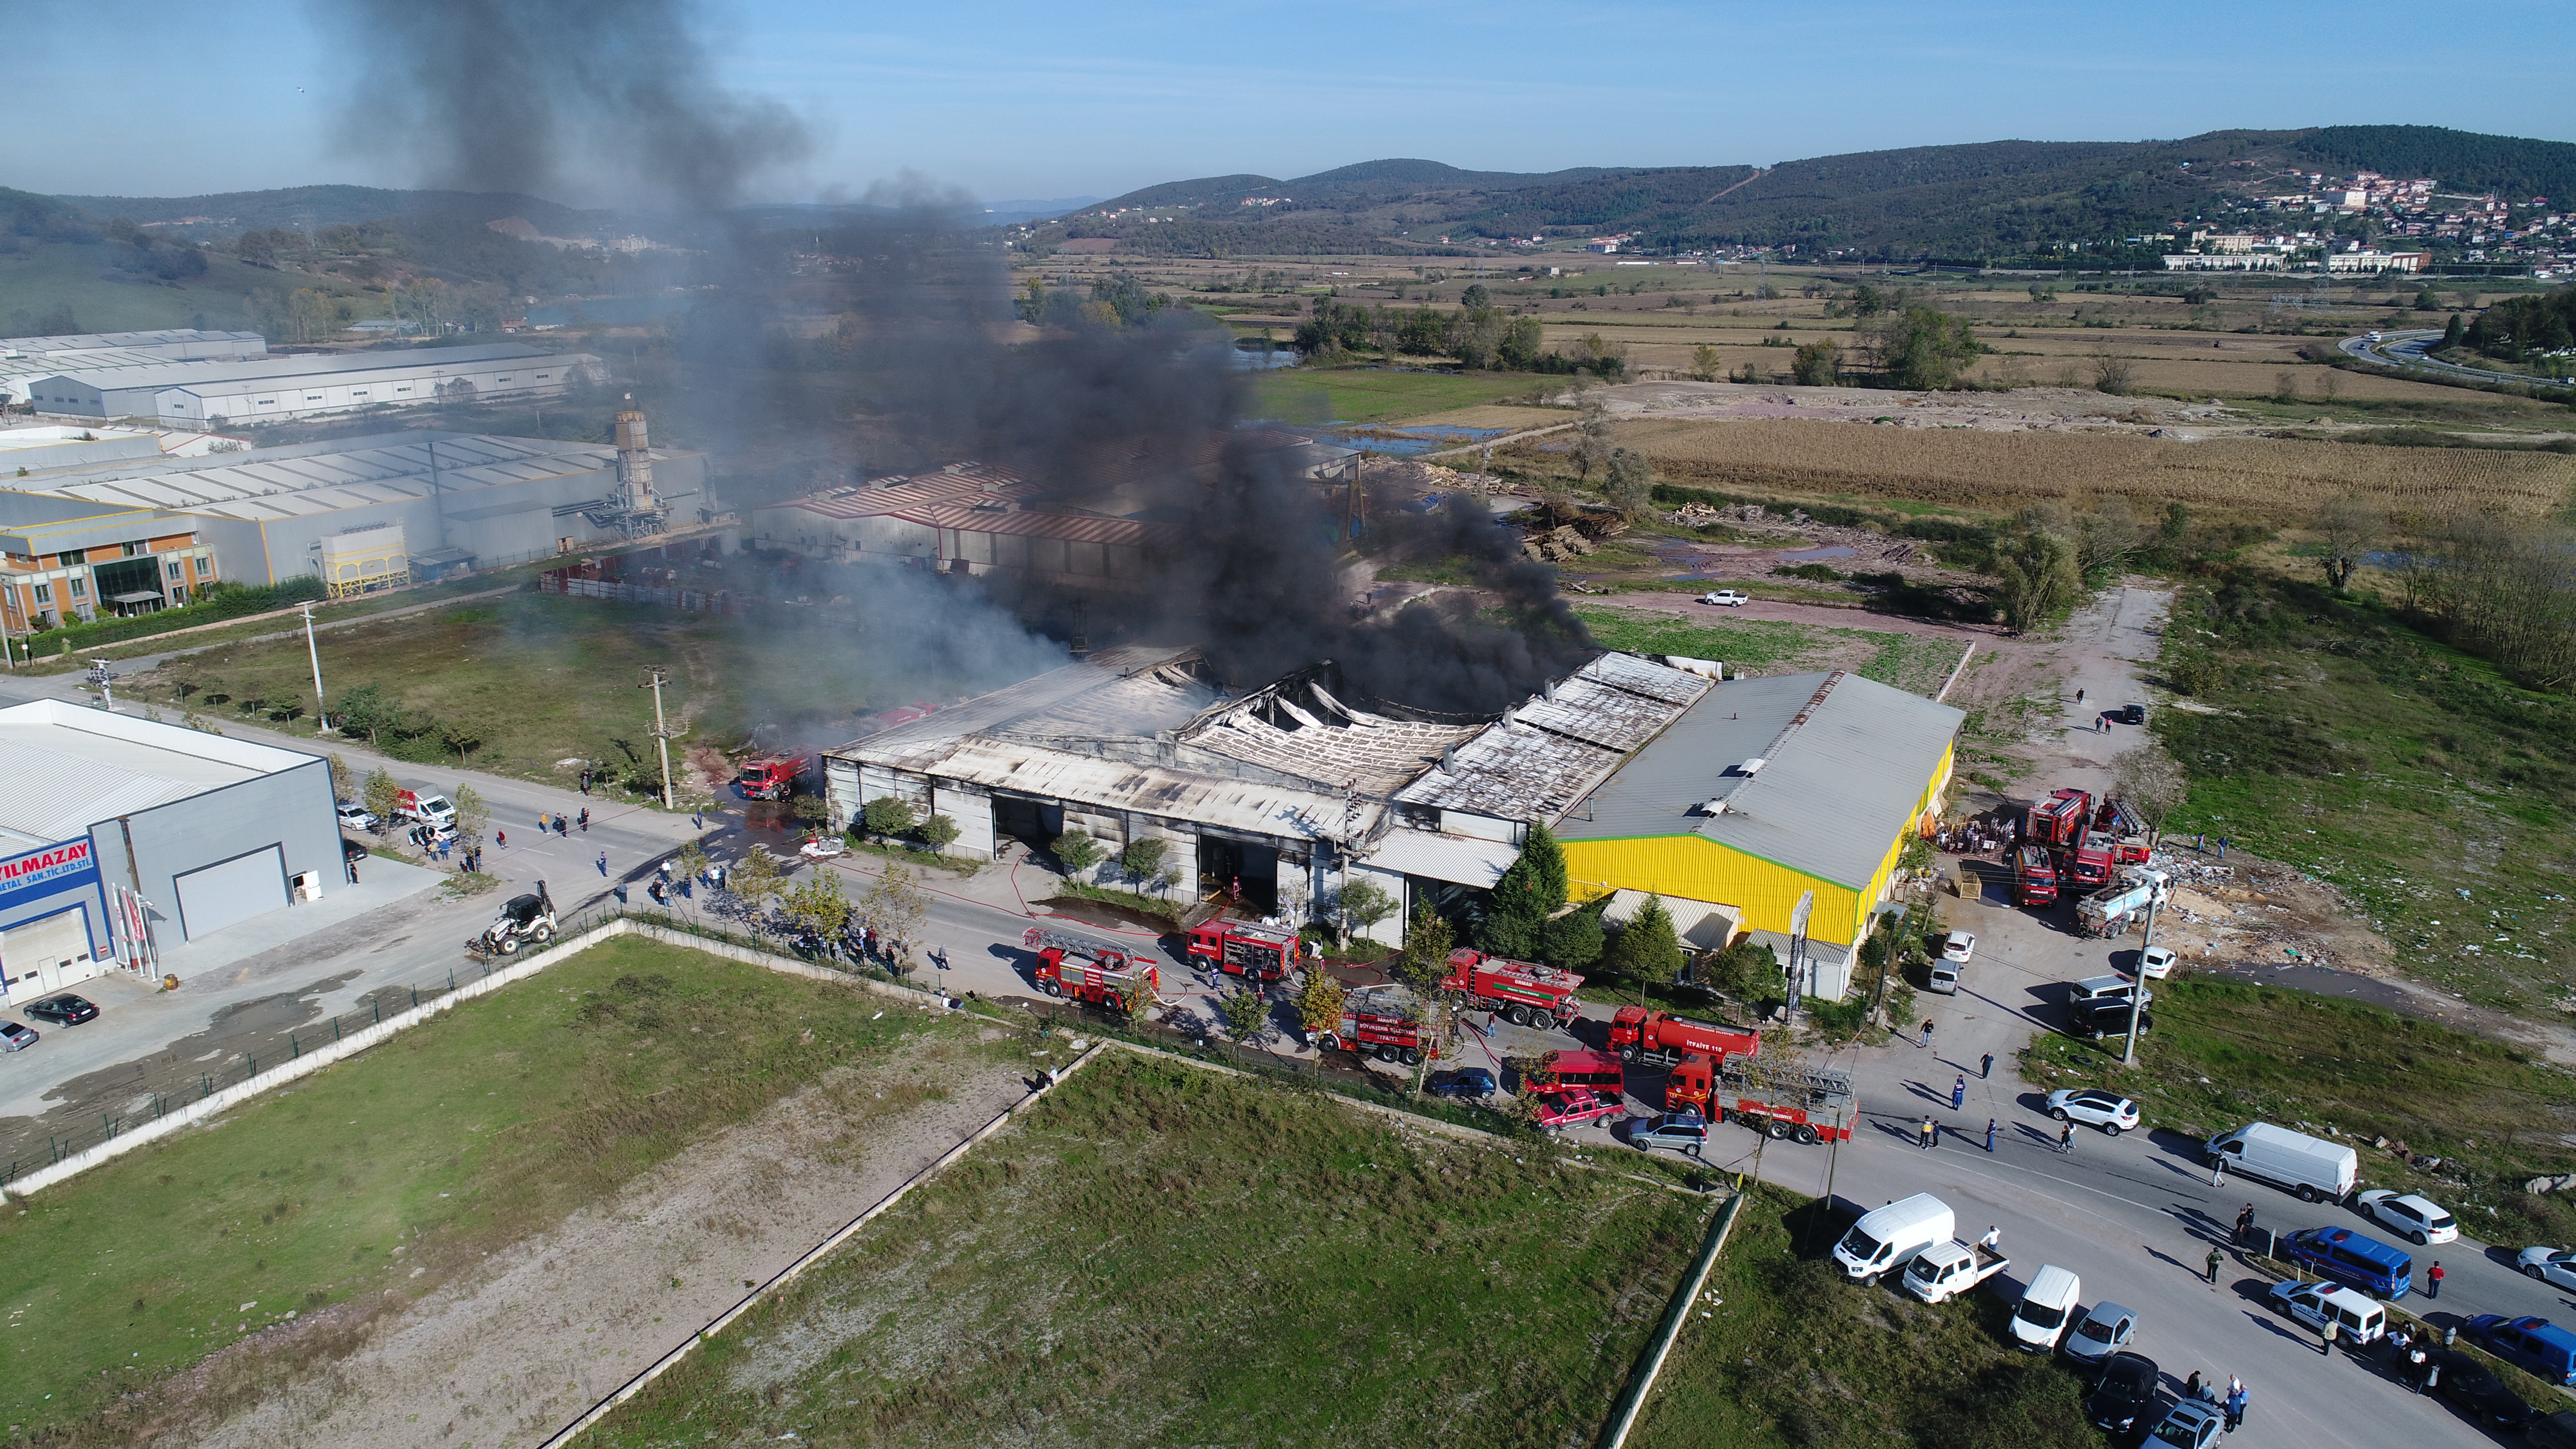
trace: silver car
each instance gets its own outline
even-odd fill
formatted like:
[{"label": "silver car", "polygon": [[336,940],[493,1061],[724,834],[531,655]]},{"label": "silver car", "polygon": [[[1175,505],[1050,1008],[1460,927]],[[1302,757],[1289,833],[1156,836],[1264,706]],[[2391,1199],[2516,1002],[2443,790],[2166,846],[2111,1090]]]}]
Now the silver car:
[{"label": "silver car", "polygon": [[2063,1350],[2070,1358],[2089,1363],[2100,1363],[2130,1344],[2136,1331],[2137,1317],[2135,1311],[2117,1303],[2105,1301],[2097,1304],[2076,1325],[2063,1343]]},{"label": "silver car", "polygon": [[40,1033],[16,1021],[0,1021],[0,1051],[14,1052],[32,1046],[40,1040]]},{"label": "silver car", "polygon": [[2139,1125],[2141,1112],[2134,1101],[2103,1089],[2059,1089],[2048,1095],[2046,1107],[2050,1117],[2062,1122],[2080,1122],[2101,1128],[2107,1135],[2116,1136]]}]

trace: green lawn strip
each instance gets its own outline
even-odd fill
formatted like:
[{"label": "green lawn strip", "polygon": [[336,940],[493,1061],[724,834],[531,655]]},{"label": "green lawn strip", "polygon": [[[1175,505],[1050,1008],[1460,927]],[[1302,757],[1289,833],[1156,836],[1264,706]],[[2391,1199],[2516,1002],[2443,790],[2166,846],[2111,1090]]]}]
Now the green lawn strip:
[{"label": "green lawn strip", "polygon": [[601,1446],[783,1439],[887,1445],[963,1443],[1558,1446],[1590,1441],[1700,1242],[1711,1203],[1560,1163],[1542,1150],[1471,1145],[1410,1132],[1318,1097],[1119,1052],[1089,1066],[1006,1132],[923,1188],[780,1296],[711,1342],[592,1432]]},{"label": "green lawn strip", "polygon": [[1265,372],[1250,382],[1247,409],[1254,416],[1309,422],[1378,423],[1492,402],[1529,393],[1541,379],[1522,374],[1457,374],[1369,369],[1298,369]]},{"label": "green lawn strip", "polygon": [[[391,1287],[416,1296],[483,1255],[599,1200],[709,1131],[742,1120],[841,1067],[881,1064],[908,1053],[962,1051],[963,1023],[891,1008],[880,998],[630,937],[600,945],[217,1119],[46,1190],[0,1216],[0,1322],[0,1401],[10,1422],[83,1442],[117,1433],[113,1401],[289,1315],[339,1305],[363,1318]],[[850,1109],[874,1112],[920,1100],[892,1091]]]},{"label": "green lawn strip", "polygon": [[[2357,1147],[2364,1184],[2419,1191],[2463,1216],[2465,1231],[2499,1242],[2576,1240],[2576,1208],[2560,1197],[2524,1194],[2521,1184],[2530,1177],[2576,1170],[2576,1153],[2560,1136],[2576,1128],[2576,1076],[2501,1043],[2360,1003],[2317,994],[2219,980],[2159,983],[2138,1067],[2123,1071],[2117,1038],[2096,1044],[2043,1033],[2023,1054],[2023,1076],[2043,1090],[2080,1086],[2111,1087],[2137,1099],[2148,1126],[2200,1139],[2257,1119],[2323,1135],[2329,1127]],[[2416,1172],[2397,1154],[2373,1146],[2380,1136],[2446,1162],[2434,1174]]]},{"label": "green lawn strip", "polygon": [[1924,1306],[1888,1284],[1872,1287],[1851,1283],[1823,1253],[1850,1222],[1803,1199],[1757,1184],[1686,1323],[1629,1443],[1635,1449],[1696,1449],[1700,1446],[1885,1446],[1889,1449],[2044,1449],[2100,1442],[2082,1420],[2079,1380],[2052,1357],[2036,1357],[2008,1348],[2002,1329],[2009,1305],[1983,1290],[1946,1305]]},{"label": "green lawn strip", "polygon": [[2484,662],[2443,645],[2374,603],[2332,600],[2301,584],[2235,584],[2179,596],[2162,666],[2169,677],[2203,671],[2210,680],[2194,703],[2217,711],[2162,710],[2155,727],[2193,779],[2188,804],[2167,822],[2167,833],[2209,834],[2333,883],[2360,905],[2410,975],[2499,1010],[2576,1011],[2576,918],[2568,910],[2571,829],[2576,829],[2576,700],[2521,689]]},{"label": "green lawn strip", "polygon": [[1861,676],[1927,696],[1937,691],[1959,660],[1962,648],[1956,641],[1932,636],[1834,628],[1781,621],[1721,619],[1701,622],[1648,612],[1579,604],[1574,610],[1590,628],[1597,643],[1609,648],[1723,660],[1729,667],[1772,672],[1795,669],[1833,643],[1865,642],[1874,648],[1873,656],[1856,670]]}]

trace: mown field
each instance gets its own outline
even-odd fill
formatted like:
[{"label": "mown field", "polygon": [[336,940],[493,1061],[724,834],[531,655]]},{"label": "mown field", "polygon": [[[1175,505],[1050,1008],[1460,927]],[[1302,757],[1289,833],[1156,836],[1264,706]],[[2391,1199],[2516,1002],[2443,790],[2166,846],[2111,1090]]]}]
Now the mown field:
[{"label": "mown field", "polygon": [[1962,645],[1939,637],[1760,620],[1700,622],[1661,613],[1585,604],[1574,609],[1605,648],[1722,660],[1731,671],[1760,675],[1843,667],[1871,679],[1929,697],[1937,691],[1961,659]]},{"label": "mown field", "polygon": [[1548,379],[1509,373],[1460,374],[1356,368],[1348,369],[1299,369],[1261,373],[1248,384],[1246,415],[1291,423],[1381,423],[1485,404],[1526,395]]},{"label": "mown field", "polygon": [[1856,1286],[1822,1255],[1851,1219],[1771,1188],[1757,1186],[1741,1211],[1698,1307],[1679,1338],[1629,1443],[1639,1449],[1706,1449],[1710,1446],[1831,1446],[1852,1449],[2056,1449],[2102,1442],[2081,1416],[2079,1380],[2054,1357],[2035,1358],[2006,1347],[2001,1327],[2009,1306],[1995,1294],[1979,1292],[1953,1303],[1927,1307],[1889,1286]]},{"label": "mown field", "polygon": [[2223,439],[2186,443],[2128,435],[1875,428],[1828,422],[1667,420],[1623,423],[1613,429],[1617,443],[1644,452],[1667,482],[1689,486],[1771,489],[1822,495],[1898,499],[2009,512],[2037,499],[2125,496],[2143,516],[2153,517],[2169,502],[2282,524],[2302,522],[2326,499],[2354,492],[2391,511],[2493,508],[2511,516],[2538,517],[2564,506],[2576,488],[2576,457],[2555,453],[2393,447],[2270,439]]},{"label": "mown field", "polygon": [[[2520,1187],[2528,1177],[2576,1170],[2576,1154],[2563,1135],[2576,1127],[2576,1076],[2501,1043],[2349,1000],[2220,980],[2179,980],[2157,989],[2153,1029],[2143,1041],[2138,1070],[2119,1069],[2120,1041],[2088,1042],[2042,1033],[2022,1054],[2022,1075],[2042,1091],[2078,1085],[2112,1087],[2139,1100],[2149,1126],[2200,1139],[2254,1120],[2327,1125],[2357,1141],[2365,1184],[2419,1191],[2472,1219],[2466,1231],[2496,1243],[2576,1240],[2576,1207],[2562,1197],[2525,1194]],[[2438,1176],[2414,1171],[2398,1155],[2369,1146],[2379,1135],[2450,1163]]]},{"label": "mown field", "polygon": [[1091,1063],[1020,1122],[889,1212],[838,1253],[615,1412],[592,1436],[603,1447],[768,1440],[906,1445],[1576,1446],[1590,1443],[1701,1239],[1715,1201],[1530,1153],[1430,1136],[1323,1099],[1120,1052]]},{"label": "mown field", "polygon": [[[887,1010],[882,999],[631,937],[603,944],[192,1131],[103,1166],[0,1213],[0,1312],[15,1343],[0,1347],[0,1407],[16,1431],[50,1444],[123,1443],[173,1401],[200,1408],[250,1401],[293,1367],[350,1345],[388,1286],[417,1297],[486,1255],[603,1198],[702,1136],[846,1069],[886,1065],[900,1051],[932,1071],[983,1059],[964,1020]],[[342,1308],[331,1333],[233,1356],[212,1382],[186,1381],[199,1359],[291,1317]],[[905,1077],[877,1097],[856,1089],[838,1094],[837,1108],[858,1121],[901,1111],[938,1089],[936,1079]],[[653,1040],[685,1031],[688,1051],[650,1050]]]}]

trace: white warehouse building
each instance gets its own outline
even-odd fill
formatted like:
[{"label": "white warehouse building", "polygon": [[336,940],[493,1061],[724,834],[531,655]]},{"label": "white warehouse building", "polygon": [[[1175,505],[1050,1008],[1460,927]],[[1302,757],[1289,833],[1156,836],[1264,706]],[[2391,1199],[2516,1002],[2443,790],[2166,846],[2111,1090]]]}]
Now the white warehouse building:
[{"label": "white warehouse building", "polygon": [[591,354],[550,352],[517,342],[454,347],[416,348],[58,371],[24,380],[23,392],[39,413],[88,418],[149,418],[175,426],[211,428],[381,407],[558,393],[574,381],[596,381],[605,375],[599,358]]}]

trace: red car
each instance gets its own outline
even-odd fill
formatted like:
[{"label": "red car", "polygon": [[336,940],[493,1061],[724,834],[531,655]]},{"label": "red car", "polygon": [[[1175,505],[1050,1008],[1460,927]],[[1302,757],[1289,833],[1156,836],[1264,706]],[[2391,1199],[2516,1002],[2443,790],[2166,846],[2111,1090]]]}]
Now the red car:
[{"label": "red car", "polygon": [[1578,1089],[1537,1094],[1535,1101],[1537,1109],[1536,1119],[1542,1127],[1559,1131],[1624,1114],[1625,1109],[1619,1102],[1602,1098],[1590,1090]]}]

